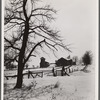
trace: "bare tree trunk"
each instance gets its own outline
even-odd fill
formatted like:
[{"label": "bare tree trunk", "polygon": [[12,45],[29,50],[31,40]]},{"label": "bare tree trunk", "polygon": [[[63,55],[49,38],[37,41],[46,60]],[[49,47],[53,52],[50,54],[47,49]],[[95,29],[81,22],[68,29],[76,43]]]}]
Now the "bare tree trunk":
[{"label": "bare tree trunk", "polygon": [[27,2],[27,0],[23,0],[23,10],[26,21],[25,22],[25,31],[24,32],[22,45],[19,55],[18,64],[18,68],[17,79],[16,86],[13,88],[21,88],[22,87],[23,79],[23,71],[25,63],[24,64],[24,60],[25,50],[27,45],[29,30],[29,18],[27,16],[25,7]]},{"label": "bare tree trunk", "polygon": [[28,36],[29,28],[29,24],[28,19],[25,24],[25,30],[23,38],[22,48],[21,49],[19,55],[18,67],[17,80],[16,86],[13,88],[21,88],[22,87],[23,79],[23,71],[25,63],[24,64],[24,59],[25,49],[27,44]]},{"label": "bare tree trunk", "polygon": [[21,63],[18,67],[18,71],[17,78],[16,86],[13,88],[21,88],[22,87],[23,79],[23,69],[24,67]]}]

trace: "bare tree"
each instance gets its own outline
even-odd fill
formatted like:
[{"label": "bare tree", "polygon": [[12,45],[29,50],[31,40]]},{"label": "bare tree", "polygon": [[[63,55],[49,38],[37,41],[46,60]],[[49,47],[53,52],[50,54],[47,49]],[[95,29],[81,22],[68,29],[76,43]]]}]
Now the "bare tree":
[{"label": "bare tree", "polygon": [[72,61],[73,59],[73,65],[77,65],[78,60],[78,56],[73,56]]},{"label": "bare tree", "polygon": [[9,0],[8,5],[9,3],[9,5],[5,7],[5,18],[4,22],[5,26],[5,38],[4,36],[5,42],[5,50],[6,52],[9,48],[10,49],[15,52],[15,58],[18,62],[18,69],[16,86],[13,88],[20,88],[22,87],[23,79],[23,70],[26,63],[29,59],[32,56],[36,56],[32,54],[36,52],[36,48],[40,48],[39,47],[43,50],[43,45],[45,45],[55,53],[55,50],[59,50],[57,49],[61,47],[64,48],[66,50],[71,52],[67,47],[67,46],[62,43],[62,40],[58,33],[59,31],[51,29],[49,23],[56,18],[53,17],[53,14],[56,14],[56,10],[55,10],[48,5],[47,5],[43,7],[36,7],[37,1],[40,1],[38,0]]},{"label": "bare tree", "polygon": [[85,66],[82,70],[85,71],[86,71],[86,70],[89,64],[90,65],[92,63],[92,59],[93,57],[91,51],[86,51],[82,58],[82,60]]}]

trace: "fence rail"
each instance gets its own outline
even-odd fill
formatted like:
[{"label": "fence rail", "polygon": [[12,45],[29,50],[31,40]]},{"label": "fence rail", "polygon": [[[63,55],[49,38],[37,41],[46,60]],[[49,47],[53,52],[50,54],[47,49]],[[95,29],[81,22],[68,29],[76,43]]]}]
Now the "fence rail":
[{"label": "fence rail", "polygon": [[[33,77],[31,78],[41,77],[42,78],[45,72],[47,74],[52,73],[54,77],[55,76],[58,76],[59,71],[60,73],[60,75],[63,76],[65,75],[70,76],[69,73],[76,71],[79,71],[76,69],[71,69],[70,70],[71,66],[63,67],[65,66],[61,67],[57,67],[49,68],[50,69],[46,68],[32,69],[28,70],[30,69],[25,69],[23,73],[23,77],[24,75],[28,75],[28,78]],[[16,75],[4,75],[4,76],[8,81],[9,79],[10,78],[14,78],[18,76]]]}]

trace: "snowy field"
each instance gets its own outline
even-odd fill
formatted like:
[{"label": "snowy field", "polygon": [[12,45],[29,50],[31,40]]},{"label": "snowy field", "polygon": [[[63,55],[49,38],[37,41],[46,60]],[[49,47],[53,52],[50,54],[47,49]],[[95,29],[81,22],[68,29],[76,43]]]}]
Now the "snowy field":
[{"label": "snowy field", "polygon": [[43,78],[29,78],[31,79],[25,78],[23,80],[23,88],[21,89],[15,89],[14,91],[13,87],[15,86],[16,80],[17,79],[12,78],[8,80],[4,79],[4,100],[95,100],[95,76],[93,67],[90,66],[88,69],[90,70],[87,72],[80,71],[76,71],[72,73],[68,73],[71,75],[69,76],[59,76],[55,77],[51,76],[43,76]]}]

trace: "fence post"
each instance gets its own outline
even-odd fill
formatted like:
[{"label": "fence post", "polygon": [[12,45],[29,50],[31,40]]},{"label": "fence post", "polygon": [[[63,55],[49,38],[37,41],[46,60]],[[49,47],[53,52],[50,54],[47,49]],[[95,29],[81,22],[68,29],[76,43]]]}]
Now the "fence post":
[{"label": "fence post", "polygon": [[61,72],[61,76],[65,75],[64,74],[64,70],[65,70],[63,65]]},{"label": "fence post", "polygon": [[52,73],[53,71],[53,76],[57,76],[57,72],[54,68],[53,66]]},{"label": "fence post", "polygon": [[30,77],[30,71],[28,71],[28,80]]},{"label": "fence post", "polygon": [[69,73],[71,73],[70,67],[69,69]]},{"label": "fence post", "polygon": [[40,77],[43,77],[43,70],[42,72],[42,76]]}]

